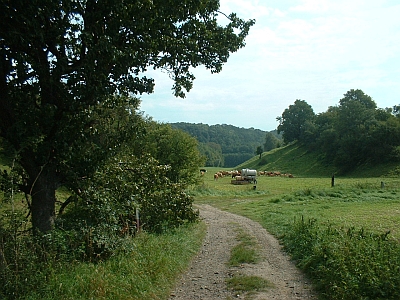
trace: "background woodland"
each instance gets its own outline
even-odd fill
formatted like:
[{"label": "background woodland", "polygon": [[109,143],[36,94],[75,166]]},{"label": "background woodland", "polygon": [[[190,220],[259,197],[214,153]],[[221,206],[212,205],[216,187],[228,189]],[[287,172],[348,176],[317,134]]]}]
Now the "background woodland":
[{"label": "background woodland", "polygon": [[232,125],[220,124],[215,125],[199,124],[181,122],[179,123],[171,123],[172,127],[186,132],[197,139],[199,143],[199,152],[206,157],[206,161],[205,166],[210,167],[234,167],[253,157],[256,153],[256,149],[261,146],[265,152],[273,149],[280,145],[281,137],[276,131],[267,132],[259,129],[249,128],[240,128]]}]

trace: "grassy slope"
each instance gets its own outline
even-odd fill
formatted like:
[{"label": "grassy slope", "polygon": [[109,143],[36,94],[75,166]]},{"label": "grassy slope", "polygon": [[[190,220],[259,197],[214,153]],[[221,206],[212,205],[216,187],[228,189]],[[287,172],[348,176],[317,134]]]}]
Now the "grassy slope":
[{"label": "grassy slope", "polygon": [[[264,152],[260,158],[256,156],[249,160],[238,166],[237,169],[246,168],[256,169],[260,171],[279,171],[283,173],[291,173],[296,176],[303,177],[330,177],[333,173],[340,174],[340,171],[331,164],[328,164],[321,161],[317,152],[311,152],[297,143],[294,143],[281,148],[275,149],[269,152]],[[391,176],[398,176],[400,173],[400,162],[388,162],[390,163],[372,166],[367,164],[360,166],[355,170],[345,175],[349,177],[368,177]]]},{"label": "grassy slope", "polygon": [[324,165],[319,161],[316,154],[311,152],[295,143],[279,148],[277,148],[271,151],[262,153],[261,160],[258,155],[240,165],[236,168],[247,168],[256,169],[260,171],[279,171],[283,173],[290,173],[296,176],[308,177],[323,176],[331,176],[332,173],[336,171],[334,167],[330,166]]}]

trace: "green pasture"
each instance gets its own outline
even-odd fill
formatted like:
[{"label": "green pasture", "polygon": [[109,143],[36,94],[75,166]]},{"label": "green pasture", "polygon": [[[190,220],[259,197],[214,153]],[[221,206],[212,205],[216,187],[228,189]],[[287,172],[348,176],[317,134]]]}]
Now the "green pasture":
[{"label": "green pasture", "polygon": [[214,181],[213,174],[221,169],[210,167],[201,179],[201,185],[191,191],[195,197],[197,203],[207,203],[226,210],[249,217],[261,223],[272,233],[279,235],[283,234],[288,228],[295,218],[307,217],[316,219],[329,224],[342,227],[361,227],[372,230],[377,233],[389,231],[393,237],[400,240],[400,177],[355,178],[335,176],[334,187],[331,186],[331,177],[294,177],[296,178],[257,176],[257,184],[237,185],[231,184],[232,178],[228,176]]}]

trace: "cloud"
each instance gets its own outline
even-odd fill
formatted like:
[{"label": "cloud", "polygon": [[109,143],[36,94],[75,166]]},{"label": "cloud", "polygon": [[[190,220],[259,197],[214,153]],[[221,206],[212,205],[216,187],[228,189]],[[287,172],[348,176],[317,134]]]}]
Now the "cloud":
[{"label": "cloud", "polygon": [[[222,123],[271,130],[278,126],[275,118],[297,99],[304,99],[318,112],[326,111],[329,106],[336,105],[343,94],[350,89],[359,88],[374,98],[380,108],[399,104],[400,82],[400,20],[400,5],[397,1],[325,0],[266,1],[248,0],[221,0],[221,12],[237,12],[238,16],[245,19],[255,18],[256,22],[246,40],[246,47],[232,54],[220,74],[212,74],[203,68],[193,70],[196,77],[193,89],[184,100],[173,97],[171,89],[173,83],[166,74],[155,74],[156,84],[155,94],[144,98],[143,109],[158,120],[174,122],[183,121],[213,124]],[[251,116],[253,123],[249,124],[245,116]]]},{"label": "cloud", "polygon": [[268,16],[273,13],[273,9],[267,7],[263,1],[255,0],[220,0],[220,7],[221,11],[229,13],[232,12],[236,12],[240,17],[245,19],[252,18],[258,19],[264,17]]},{"label": "cloud", "polygon": [[338,1],[334,2],[326,0],[302,0],[299,5],[294,6],[289,9],[292,11],[299,12],[303,12],[319,14],[331,11],[333,8],[337,7],[337,5]]}]

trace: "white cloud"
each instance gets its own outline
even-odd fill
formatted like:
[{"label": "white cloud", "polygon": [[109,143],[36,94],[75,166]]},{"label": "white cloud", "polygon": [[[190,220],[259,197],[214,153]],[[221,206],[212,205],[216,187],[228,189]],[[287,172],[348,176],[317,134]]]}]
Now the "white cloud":
[{"label": "white cloud", "polygon": [[220,8],[222,12],[227,13],[235,12],[242,18],[247,19],[251,18],[252,19],[257,19],[270,16],[274,12],[271,8],[267,7],[263,1],[255,0],[220,0]]},{"label": "white cloud", "polygon": [[[156,75],[156,94],[143,99],[143,109],[158,120],[176,122],[181,121],[213,124],[222,123],[271,130],[278,126],[275,118],[297,99],[304,99],[318,112],[325,111],[329,106],[336,105],[345,92],[353,88],[359,88],[374,98],[380,108],[399,104],[400,58],[400,4],[389,6],[390,1],[344,0],[298,0],[269,2],[253,0],[221,0],[221,10],[228,13],[237,12],[238,16],[245,19],[256,18],[256,23],[251,29],[245,47],[232,55],[220,74],[209,75],[209,71],[199,68],[194,70],[195,80],[193,90],[188,94],[186,99],[177,99],[172,96],[171,88],[173,83],[166,74]],[[253,124],[244,121],[241,115],[252,115]]]},{"label": "white cloud", "polygon": [[333,4],[332,1],[324,0],[302,0],[300,4],[290,8],[290,10],[294,11],[305,12],[314,13],[318,13],[318,14],[326,12],[332,9]]}]

